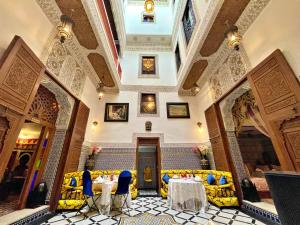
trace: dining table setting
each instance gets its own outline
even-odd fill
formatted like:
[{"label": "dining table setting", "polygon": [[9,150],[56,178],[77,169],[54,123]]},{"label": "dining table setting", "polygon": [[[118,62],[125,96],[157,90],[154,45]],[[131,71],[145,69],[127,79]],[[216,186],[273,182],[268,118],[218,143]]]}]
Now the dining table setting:
[{"label": "dining table setting", "polygon": [[[121,199],[116,198],[114,202],[112,202],[112,193],[113,193],[117,190],[118,182],[118,177],[115,175],[103,175],[98,177],[93,181],[92,188],[93,192],[95,196],[93,197],[96,205],[99,210],[100,213],[104,215],[109,215],[110,213],[111,208],[114,207],[118,208],[119,207],[121,203]],[[129,194],[126,200],[128,205],[130,206],[131,204],[131,195],[129,190]],[[87,201],[92,201],[92,199],[91,199]],[[111,204],[113,203],[114,205]]]},{"label": "dining table setting", "polygon": [[202,184],[203,180],[199,177],[191,175],[181,176],[176,176],[176,175],[169,179],[168,186],[168,197],[167,202],[170,208],[176,210],[183,211],[187,210],[196,212],[200,212],[204,213],[208,208],[208,203],[204,185]]}]

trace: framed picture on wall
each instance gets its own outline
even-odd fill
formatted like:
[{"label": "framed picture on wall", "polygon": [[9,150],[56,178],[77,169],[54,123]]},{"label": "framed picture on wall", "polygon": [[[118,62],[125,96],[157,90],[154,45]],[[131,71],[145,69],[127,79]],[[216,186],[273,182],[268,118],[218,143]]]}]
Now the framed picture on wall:
[{"label": "framed picture on wall", "polygon": [[167,103],[167,117],[170,118],[190,118],[189,106],[188,103]]},{"label": "framed picture on wall", "polygon": [[156,93],[141,93],[140,104],[140,113],[143,114],[157,114]]},{"label": "framed picture on wall", "polygon": [[130,103],[106,103],[105,110],[104,122],[128,122],[129,104]]}]

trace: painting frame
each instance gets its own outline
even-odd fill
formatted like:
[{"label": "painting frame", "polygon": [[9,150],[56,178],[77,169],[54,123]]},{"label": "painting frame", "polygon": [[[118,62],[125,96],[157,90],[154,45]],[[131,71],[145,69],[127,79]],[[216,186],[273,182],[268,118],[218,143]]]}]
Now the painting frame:
[{"label": "painting frame", "polygon": [[[189,104],[186,102],[168,102],[166,103],[167,111],[167,118],[171,118],[172,120],[172,118],[181,119],[190,119],[190,117]],[[176,107],[180,106],[184,107],[186,112],[184,114],[180,115],[180,113],[178,113],[175,115],[171,112],[172,110],[171,106],[178,106]]]},{"label": "painting frame", "polygon": [[[106,103],[105,105],[104,122],[128,122],[129,114],[129,103]],[[112,114],[113,110],[116,110],[119,105],[119,110],[121,106],[126,111],[122,113],[125,115],[117,115],[124,118],[119,119],[117,118],[112,118],[111,112]]]}]

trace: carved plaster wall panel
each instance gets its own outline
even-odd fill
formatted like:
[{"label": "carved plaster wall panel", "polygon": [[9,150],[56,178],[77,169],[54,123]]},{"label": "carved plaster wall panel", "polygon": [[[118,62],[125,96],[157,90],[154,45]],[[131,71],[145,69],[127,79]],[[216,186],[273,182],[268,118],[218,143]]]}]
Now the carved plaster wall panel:
[{"label": "carved plaster wall panel", "polygon": [[[198,81],[200,87],[204,86],[206,82],[209,82],[215,92],[214,97],[213,95],[215,101],[224,94],[223,90],[218,86],[223,85],[218,82],[219,79],[215,79],[214,77],[216,70],[220,68],[223,63],[227,60],[230,55],[235,54],[234,50],[229,49],[225,39],[219,48],[215,53],[208,57],[203,58],[201,55],[196,53],[193,59],[194,62],[203,59],[207,59],[209,63],[208,67],[206,69]],[[250,1],[246,7],[236,23],[239,29],[239,32],[243,35],[262,11],[269,2],[271,0],[254,0]],[[239,54],[242,60],[241,63],[239,58],[236,58],[237,61],[235,63],[239,64],[244,64],[246,72],[252,68],[246,53],[242,45],[241,44]],[[231,69],[231,73],[233,77],[234,81],[238,81],[242,76],[244,70],[239,66]],[[204,37],[206,37],[210,29],[206,29],[204,32]],[[200,41],[199,46],[199,52],[202,45],[203,41]],[[208,21],[210,19],[205,16],[204,20]],[[214,1],[220,3],[223,1]],[[235,83],[233,81],[231,88]],[[213,15],[216,16],[216,11]]]},{"label": "carved plaster wall panel", "polygon": [[218,99],[232,87],[246,74],[247,70],[247,66],[245,60],[241,55],[240,53],[236,51],[232,51],[229,55],[216,69],[210,77],[209,82],[210,91],[211,91],[214,100]]},{"label": "carved plaster wall panel", "polygon": [[[88,75],[93,82],[96,83],[100,80],[99,79],[91,65],[88,61],[86,49],[81,46],[75,36],[71,40],[67,40],[62,46],[58,40],[56,26],[59,25],[61,12],[55,1],[56,0],[36,0],[36,1],[49,19],[53,24],[54,28],[49,37],[41,56],[43,61],[47,67],[54,75],[58,76],[62,67],[65,57],[70,56],[75,60],[77,64],[76,67],[80,69],[85,76]],[[84,85],[84,82],[81,82],[81,84],[73,84],[68,85],[69,90],[75,95],[80,98],[81,96],[82,90],[81,90]],[[78,87],[79,89],[74,90],[71,87],[75,88]],[[71,76],[74,77],[74,74]],[[81,80],[85,81],[85,79]]]},{"label": "carved plaster wall panel", "polygon": [[47,67],[52,74],[56,75],[58,80],[69,90],[75,95],[80,98],[83,90],[84,85],[86,78],[86,76],[81,67],[77,62],[75,57],[69,52],[65,45],[62,45],[58,40],[53,40],[50,52],[46,62]]}]

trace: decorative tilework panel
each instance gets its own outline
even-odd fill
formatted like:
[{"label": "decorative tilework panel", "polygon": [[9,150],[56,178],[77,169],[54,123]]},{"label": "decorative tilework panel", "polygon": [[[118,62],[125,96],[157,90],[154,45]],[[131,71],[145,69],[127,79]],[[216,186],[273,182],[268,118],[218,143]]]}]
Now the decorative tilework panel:
[{"label": "decorative tilework panel", "polygon": [[96,156],[95,165],[95,170],[104,170],[123,169],[135,169],[136,149],[134,148],[103,148],[101,152]]},{"label": "decorative tilework panel", "polygon": [[83,145],[81,151],[80,159],[79,160],[78,171],[80,171],[84,170],[85,163],[88,157],[89,153],[89,151],[90,147],[85,145]]},{"label": "decorative tilework panel", "polygon": [[201,169],[199,155],[193,152],[191,147],[162,147],[161,150],[162,169]]},{"label": "decorative tilework panel", "polygon": [[42,179],[43,182],[44,180],[47,184],[48,189],[47,200],[49,200],[51,193],[53,184],[56,174],[57,169],[59,162],[63,146],[66,133],[66,130],[57,129],[54,136],[52,148],[49,154],[48,159],[44,173]]}]

